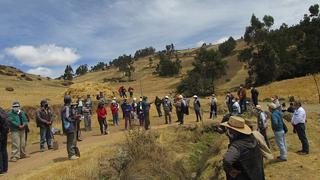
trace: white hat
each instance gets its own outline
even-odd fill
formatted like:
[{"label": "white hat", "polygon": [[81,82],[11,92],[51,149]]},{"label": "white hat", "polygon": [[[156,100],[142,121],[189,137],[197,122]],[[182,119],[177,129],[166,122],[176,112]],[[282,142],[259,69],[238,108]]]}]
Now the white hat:
[{"label": "white hat", "polygon": [[111,103],[116,103],[116,101],[114,100],[112,100]]},{"label": "white hat", "polygon": [[133,98],[133,101],[136,101],[136,98]]},{"label": "white hat", "polygon": [[192,97],[196,98],[199,96],[195,95]]},{"label": "white hat", "polygon": [[113,97],[113,100],[116,100],[116,97]]},{"label": "white hat", "polygon": [[166,99],[169,99],[169,97],[167,96],[163,97]]}]

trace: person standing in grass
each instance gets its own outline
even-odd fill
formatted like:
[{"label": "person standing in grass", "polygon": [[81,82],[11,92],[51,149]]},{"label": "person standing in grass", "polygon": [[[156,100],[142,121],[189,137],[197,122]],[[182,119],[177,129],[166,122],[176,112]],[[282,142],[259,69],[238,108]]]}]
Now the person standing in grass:
[{"label": "person standing in grass", "polygon": [[172,119],[171,115],[172,111],[172,105],[171,101],[170,101],[168,96],[165,96],[163,102],[163,107],[165,118],[165,124],[166,124],[170,123],[171,125]]},{"label": "person standing in grass", "polygon": [[131,116],[132,106],[128,103],[127,98],[125,98],[123,104],[122,103],[121,107],[123,110],[125,122],[125,130],[126,130],[130,129],[132,124],[131,123]]},{"label": "person standing in grass", "polygon": [[259,105],[257,105],[256,108],[258,112],[257,121],[258,126],[258,130],[263,136],[268,147],[270,148],[270,144],[267,136],[267,126],[268,128],[267,120],[267,116],[265,112],[263,111],[261,106]]},{"label": "person standing in grass", "polygon": [[7,173],[8,169],[8,157],[7,146],[7,142],[9,130],[9,122],[10,120],[6,112],[0,107],[0,175]]},{"label": "person standing in grass", "polygon": [[246,94],[246,90],[243,84],[241,84],[237,93],[238,95],[240,105],[241,109],[241,113],[246,112],[247,110],[247,106],[246,102],[247,98]]},{"label": "person standing in grass", "polygon": [[10,128],[12,135],[12,151],[11,162],[15,162],[20,159],[25,158],[27,157],[26,150],[26,141],[25,137],[26,133],[25,132],[28,125],[28,121],[26,116],[24,112],[20,110],[20,103],[15,101],[12,105],[12,109],[8,114],[10,121],[11,128]]},{"label": "person standing in grass", "polygon": [[202,120],[201,113],[201,105],[197,95],[195,95],[193,96],[194,100],[193,104],[196,116],[196,122],[199,122],[200,119],[200,121]]},{"label": "person standing in grass", "polygon": [[232,107],[233,103],[232,100],[234,100],[234,96],[232,94],[230,90],[229,91],[228,89],[227,94],[225,98],[225,102],[227,107],[228,107],[229,113],[232,113]]},{"label": "person standing in grass", "polygon": [[61,110],[61,114],[62,126],[64,134],[66,134],[67,139],[67,143],[66,148],[67,148],[68,158],[71,160],[75,160],[79,158],[76,154],[75,150],[77,138],[76,135],[76,121],[77,119],[76,114],[73,109],[72,111],[71,104],[72,100],[70,95],[65,95],[64,100],[64,105],[62,109]]},{"label": "person standing in grass", "polygon": [[251,96],[252,102],[256,108],[257,104],[258,106],[258,100],[259,92],[253,85],[251,88]]},{"label": "person standing in grass", "polygon": [[304,109],[299,101],[295,101],[297,102],[294,102],[294,106],[295,110],[292,117],[291,122],[293,126],[294,132],[295,134],[296,132],[302,144],[302,150],[297,151],[298,154],[303,155],[309,154],[309,145],[307,137],[305,131],[306,128],[305,125],[307,121],[306,118],[306,113]]},{"label": "person standing in grass", "polygon": [[163,116],[162,115],[161,107],[162,101],[158,96],[156,96],[155,101],[155,103],[157,111],[159,117]]},{"label": "person standing in grass", "polygon": [[272,113],[271,118],[272,129],[274,133],[276,143],[280,150],[280,156],[279,156],[276,158],[280,161],[287,161],[287,147],[285,137],[285,126],[282,118],[281,113],[277,108],[277,107],[274,103],[270,103],[269,105],[268,103],[269,111]]},{"label": "person standing in grass", "polygon": [[41,128],[40,129],[40,150],[42,153],[45,149],[45,142],[47,145],[49,150],[53,149],[52,146],[52,136],[51,127],[53,120],[53,114],[48,104],[47,100],[42,100],[40,103],[40,108],[37,110],[36,115],[36,119],[37,127]]},{"label": "person standing in grass", "polygon": [[179,125],[182,125],[184,122],[184,108],[183,97],[184,96],[181,95],[177,96],[175,101],[174,103],[175,109],[176,107],[176,112],[178,120],[175,122],[179,122]]},{"label": "person standing in grass", "polygon": [[144,117],[142,105],[142,100],[143,100],[141,96],[137,105],[137,111],[139,122],[140,127],[144,127]]},{"label": "person standing in grass", "polygon": [[142,106],[144,116],[145,122],[144,124],[145,130],[149,130],[150,128],[150,118],[149,113],[151,105],[151,104],[152,103],[148,102],[148,98],[147,97],[143,97]]},{"label": "person standing in grass", "polygon": [[98,107],[96,111],[99,124],[100,128],[101,135],[107,135],[108,133],[107,127],[108,129],[108,127],[106,119],[107,115],[107,111],[104,105],[105,105],[103,101],[100,101],[98,105]]},{"label": "person standing in grass", "polygon": [[215,94],[212,94],[212,97],[210,101],[210,119],[216,117],[217,117],[217,99]]},{"label": "person standing in grass", "polygon": [[119,104],[114,100],[112,100],[110,108],[111,108],[111,110],[113,118],[113,122],[114,126],[119,126],[119,122],[118,124],[119,119],[118,114],[119,108]]},{"label": "person standing in grass", "polygon": [[131,87],[131,85],[128,89],[128,91],[131,99],[132,97],[133,99],[134,88]]},{"label": "person standing in grass", "polygon": [[86,101],[85,106],[83,108],[84,121],[85,127],[85,131],[90,131],[92,130],[91,125],[92,108],[89,101]]}]

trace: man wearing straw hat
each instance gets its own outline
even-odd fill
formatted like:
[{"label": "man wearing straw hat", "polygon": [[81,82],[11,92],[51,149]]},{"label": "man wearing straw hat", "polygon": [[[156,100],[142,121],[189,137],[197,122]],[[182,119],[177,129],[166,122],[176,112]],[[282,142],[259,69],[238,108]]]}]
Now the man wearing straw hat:
[{"label": "man wearing straw hat", "polygon": [[226,176],[228,180],[234,179],[263,180],[265,179],[264,174],[263,164],[263,160],[262,156],[257,140],[253,137],[251,129],[245,124],[245,120],[243,118],[236,116],[231,116],[227,122],[221,123],[221,125],[227,128],[226,134],[229,138],[230,142],[229,147],[227,151],[224,155],[223,162],[224,171],[226,172]]}]

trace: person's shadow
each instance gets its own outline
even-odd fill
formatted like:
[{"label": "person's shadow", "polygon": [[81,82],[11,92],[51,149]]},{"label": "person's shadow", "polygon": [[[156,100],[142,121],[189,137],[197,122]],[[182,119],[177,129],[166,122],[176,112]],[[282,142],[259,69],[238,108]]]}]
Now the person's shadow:
[{"label": "person's shadow", "polygon": [[66,157],[61,157],[53,159],[54,164],[55,163],[67,161],[69,159]]}]

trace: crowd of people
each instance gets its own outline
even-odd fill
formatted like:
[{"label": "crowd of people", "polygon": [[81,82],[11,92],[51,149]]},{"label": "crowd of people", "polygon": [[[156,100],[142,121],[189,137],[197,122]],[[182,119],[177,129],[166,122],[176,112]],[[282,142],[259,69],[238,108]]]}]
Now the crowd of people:
[{"label": "crowd of people", "polygon": [[[223,166],[228,179],[264,179],[263,162],[262,157],[269,159],[273,158],[270,148],[270,144],[267,132],[268,126],[268,114],[258,103],[259,91],[254,87],[251,88],[251,101],[247,98],[246,88],[241,84],[237,93],[237,97],[232,94],[231,91],[227,91],[225,98],[225,103],[229,112],[223,116],[223,120],[218,128],[218,132],[225,133],[229,137],[230,145],[223,159]],[[135,122],[142,128],[146,130],[150,130],[150,107],[154,103],[159,117],[164,116],[164,124],[171,124],[173,119],[173,108],[175,108],[178,125],[184,125],[185,116],[190,114],[190,109],[189,105],[191,100],[179,94],[173,99],[168,96],[161,98],[157,96],[153,102],[149,102],[147,97],[143,96],[138,99],[133,96],[134,89],[129,87],[130,98],[127,97],[125,88],[122,85],[119,89],[120,101],[115,97],[108,99],[101,91],[97,96],[98,105],[96,111],[98,121],[101,135],[105,135],[109,134],[109,126],[107,120],[107,107],[110,107],[110,111],[112,115],[112,122],[115,127],[119,126],[119,114],[121,110],[124,121],[124,130],[130,130]],[[26,113],[21,110],[20,102],[13,102],[11,111],[7,112],[0,108],[1,131],[0,132],[0,151],[0,174],[8,172],[8,165],[7,140],[9,131],[11,132],[12,142],[12,149],[10,161],[16,162],[20,159],[28,157],[26,150],[26,139],[29,129],[28,125],[29,119]],[[65,95],[63,105],[60,116],[62,123],[62,129],[67,141],[66,147],[69,160],[77,160],[80,156],[80,152],[77,146],[77,141],[82,141],[80,126],[83,119],[85,131],[92,131],[91,122],[93,114],[93,102],[89,94],[84,100],[80,96],[74,103],[70,95]],[[287,146],[285,137],[288,130],[283,120],[282,115],[286,111],[293,114],[291,122],[294,130],[302,144],[302,149],[297,152],[302,155],[309,154],[309,144],[305,133],[306,113],[300,102],[292,102],[287,109],[285,104],[280,105],[279,97],[274,96],[268,106],[271,116],[271,127],[275,137],[275,141],[280,151],[280,155],[276,159],[280,161],[287,161]],[[36,123],[40,131],[40,151],[50,150],[53,149],[53,134],[52,127],[54,116],[47,100],[40,101],[40,107],[36,112]],[[203,119],[203,107],[200,99],[197,95],[193,95],[193,108],[196,122],[201,122]],[[218,101],[216,95],[213,93],[208,102],[210,115],[209,119],[217,118],[218,113]],[[242,118],[242,114],[248,111],[247,105],[253,106],[257,113],[257,127],[254,128],[253,121]]]}]

